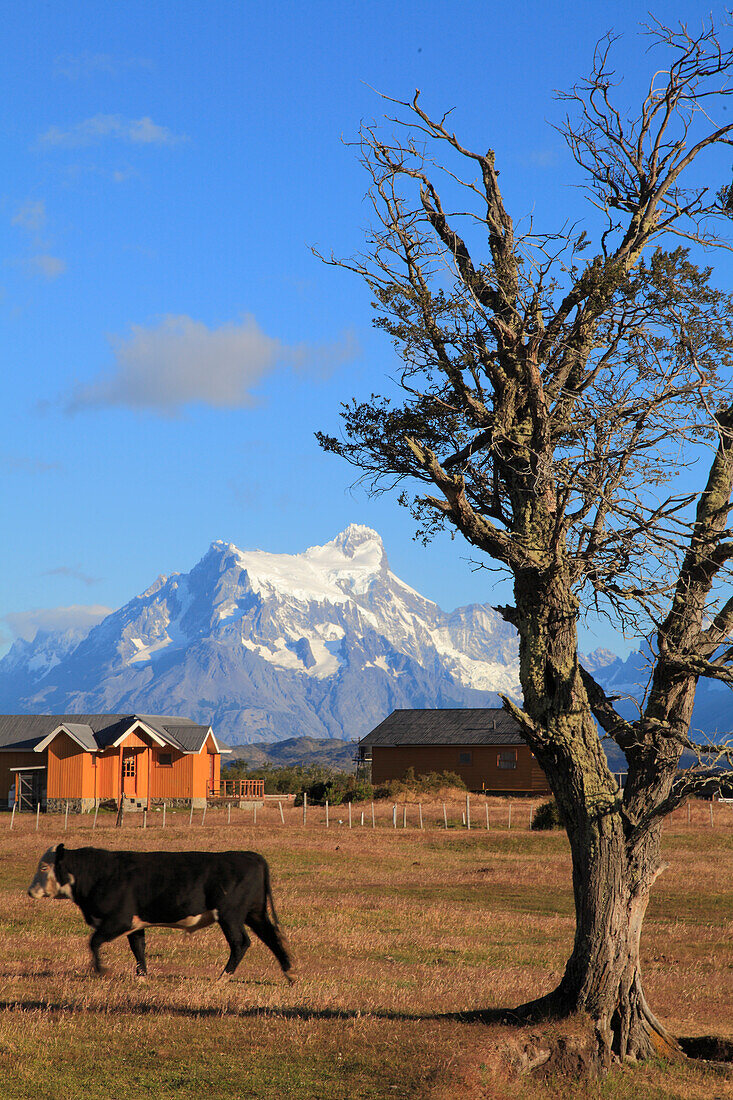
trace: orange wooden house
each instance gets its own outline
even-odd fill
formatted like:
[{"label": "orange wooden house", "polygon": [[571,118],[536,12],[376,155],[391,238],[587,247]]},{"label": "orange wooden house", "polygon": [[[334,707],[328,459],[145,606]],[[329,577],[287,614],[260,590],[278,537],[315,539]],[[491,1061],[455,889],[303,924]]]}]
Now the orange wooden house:
[{"label": "orange wooden house", "polygon": [[221,754],[231,751],[218,742],[210,726],[173,716],[102,714],[68,715],[0,715],[0,806],[34,809],[38,805],[54,813],[66,807],[81,813],[106,802],[138,809],[161,803],[202,806],[220,791]]},{"label": "orange wooden house", "polygon": [[549,786],[545,775],[521,735],[518,723],[502,708],[470,709],[396,710],[359,742],[358,759],[360,772],[376,786],[395,779],[402,779],[410,768],[416,775],[447,771],[457,774],[470,790],[490,793],[549,794]]}]

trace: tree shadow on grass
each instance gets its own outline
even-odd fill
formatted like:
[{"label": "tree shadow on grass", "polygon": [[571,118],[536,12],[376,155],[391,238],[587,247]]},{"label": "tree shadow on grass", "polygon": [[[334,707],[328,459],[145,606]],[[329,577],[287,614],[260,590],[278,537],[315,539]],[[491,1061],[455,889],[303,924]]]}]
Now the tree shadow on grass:
[{"label": "tree shadow on grass", "polygon": [[[453,1022],[501,1026],[526,1026],[529,1022],[512,1009],[504,1008],[426,1013],[379,1009],[363,1011],[357,1009],[315,1008],[303,1005],[295,1006],[238,1008],[230,1006],[207,1006],[195,1007],[167,1004],[139,1004],[126,1004],[124,1011],[131,1016],[165,1016],[193,1019],[231,1018],[250,1019],[276,1019],[306,1021],[331,1021],[342,1022],[368,1018],[393,1022]],[[0,1000],[0,1012],[26,1013],[39,1011],[62,1014],[82,1013],[104,1015],[119,1014],[120,1006],[88,1005],[81,1006],[71,1001],[38,998],[26,999]],[[733,1041],[714,1036],[678,1037],[681,1049],[688,1058],[713,1063],[733,1063]]]},{"label": "tree shadow on grass", "polygon": [[[207,1006],[197,1007],[167,1004],[129,1003],[124,1008],[124,1013],[133,1016],[158,1015],[194,1019],[223,1018],[300,1020],[305,1021],[323,1020],[346,1021],[368,1018],[398,1022],[428,1022],[445,1021],[510,1025],[523,1022],[508,1009],[477,1010],[458,1012],[413,1013],[396,1010],[371,1010],[324,1008],[313,1008],[306,1006],[261,1006],[257,1007]],[[0,1001],[0,1012],[17,1012],[22,1013],[38,1011],[62,1014],[79,1013],[105,1015],[120,1013],[120,1005],[80,1005],[71,1000],[55,1000],[44,998],[29,999],[17,998]]]}]

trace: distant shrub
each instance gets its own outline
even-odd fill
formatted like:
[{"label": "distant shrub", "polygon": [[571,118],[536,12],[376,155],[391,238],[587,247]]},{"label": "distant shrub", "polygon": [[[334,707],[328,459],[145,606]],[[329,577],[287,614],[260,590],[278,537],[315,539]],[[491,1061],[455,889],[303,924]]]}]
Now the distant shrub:
[{"label": "distant shrub", "polygon": [[362,780],[357,780],[354,775],[343,773],[334,773],[328,780],[318,781],[303,788],[298,792],[294,801],[296,805],[302,805],[304,790],[310,804],[319,805],[324,805],[326,801],[333,806],[349,802],[368,801],[374,797],[374,789],[372,785]]},{"label": "distant shrub", "polygon": [[435,794],[445,788],[456,788],[462,790],[467,790],[466,784],[458,774],[448,771],[424,773],[416,775],[414,768],[410,767],[402,778],[391,780],[374,789],[374,797],[378,799],[386,798],[391,799],[398,798],[406,793],[419,794]]},{"label": "distant shrub", "polygon": [[282,766],[266,765],[256,768],[248,768],[239,761],[222,770],[222,779],[264,779],[265,794],[291,794],[302,795],[303,790],[309,791],[310,788],[319,784],[326,785],[330,784],[341,785],[345,790],[348,779],[355,780],[354,776],[338,772],[326,766],[317,764],[305,766],[299,765]]},{"label": "distant shrub", "polygon": [[371,801],[375,795],[374,788],[371,783],[364,780],[357,780],[354,776],[349,776],[348,779],[353,782],[348,783],[344,795],[344,802],[352,802]]},{"label": "distant shrub", "polygon": [[563,827],[563,823],[557,803],[553,798],[541,804],[540,804],[534,812],[532,819],[532,830],[546,830]]}]

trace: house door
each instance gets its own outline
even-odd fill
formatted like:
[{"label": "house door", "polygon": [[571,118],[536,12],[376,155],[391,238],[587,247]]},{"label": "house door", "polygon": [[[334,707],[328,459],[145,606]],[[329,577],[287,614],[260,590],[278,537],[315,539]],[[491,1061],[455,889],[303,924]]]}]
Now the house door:
[{"label": "house door", "polygon": [[135,798],[137,791],[137,752],[133,749],[122,749],[122,775],[123,795],[128,798]]},{"label": "house door", "polygon": [[20,811],[34,811],[41,800],[41,774],[39,771],[17,772],[18,796],[18,807]]},{"label": "house door", "polygon": [[208,794],[212,797],[215,793],[215,755],[210,753],[209,756],[209,766],[208,789]]}]

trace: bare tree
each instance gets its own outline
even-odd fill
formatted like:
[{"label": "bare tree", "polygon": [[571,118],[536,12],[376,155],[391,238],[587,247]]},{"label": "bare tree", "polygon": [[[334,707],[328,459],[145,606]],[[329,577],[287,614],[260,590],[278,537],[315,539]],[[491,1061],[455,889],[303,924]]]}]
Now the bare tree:
[{"label": "bare tree", "polygon": [[[674,1049],[676,1043],[647,1006],[641,983],[639,940],[650,889],[663,867],[660,848],[662,819],[710,777],[704,754],[696,767],[679,769],[684,749],[703,750],[689,733],[695,689],[701,675],[733,684],[733,598],[723,598],[733,539],[727,524],[733,478],[732,297],[711,287],[710,272],[691,262],[689,248],[724,246],[733,188],[700,185],[701,154],[731,142],[732,125],[716,125],[712,116],[728,98],[733,58],[710,23],[697,35],[656,23],[644,29],[665,57],[634,117],[616,105],[619,89],[609,65],[611,38],[597,46],[591,75],[563,97],[570,113],[561,127],[595,208],[589,234],[569,221],[559,233],[538,233],[530,219],[516,228],[503,200],[493,151],[475,152],[460,142],[445,117],[431,117],[417,95],[381,127],[364,126],[360,144],[375,218],[363,256],[329,261],[361,275],[373,294],[377,325],[394,340],[402,364],[393,391],[344,405],[341,437],[318,434],[321,445],[353,462],[374,492],[399,487],[427,539],[441,526],[458,531],[481,555],[504,566],[513,579],[514,604],[499,610],[519,630],[522,706],[504,699],[547,776],[564,819],[571,846],[577,925],[574,947],[558,989],[518,1010],[529,1016],[587,1011],[595,1022],[601,1062]],[[625,717],[578,659],[577,622],[588,608],[652,639],[654,659],[649,688],[636,716]],[[697,495],[677,490],[680,470],[704,451],[711,456],[708,482]],[[621,791],[607,764],[602,737],[616,741],[628,760],[628,781]]]}]

